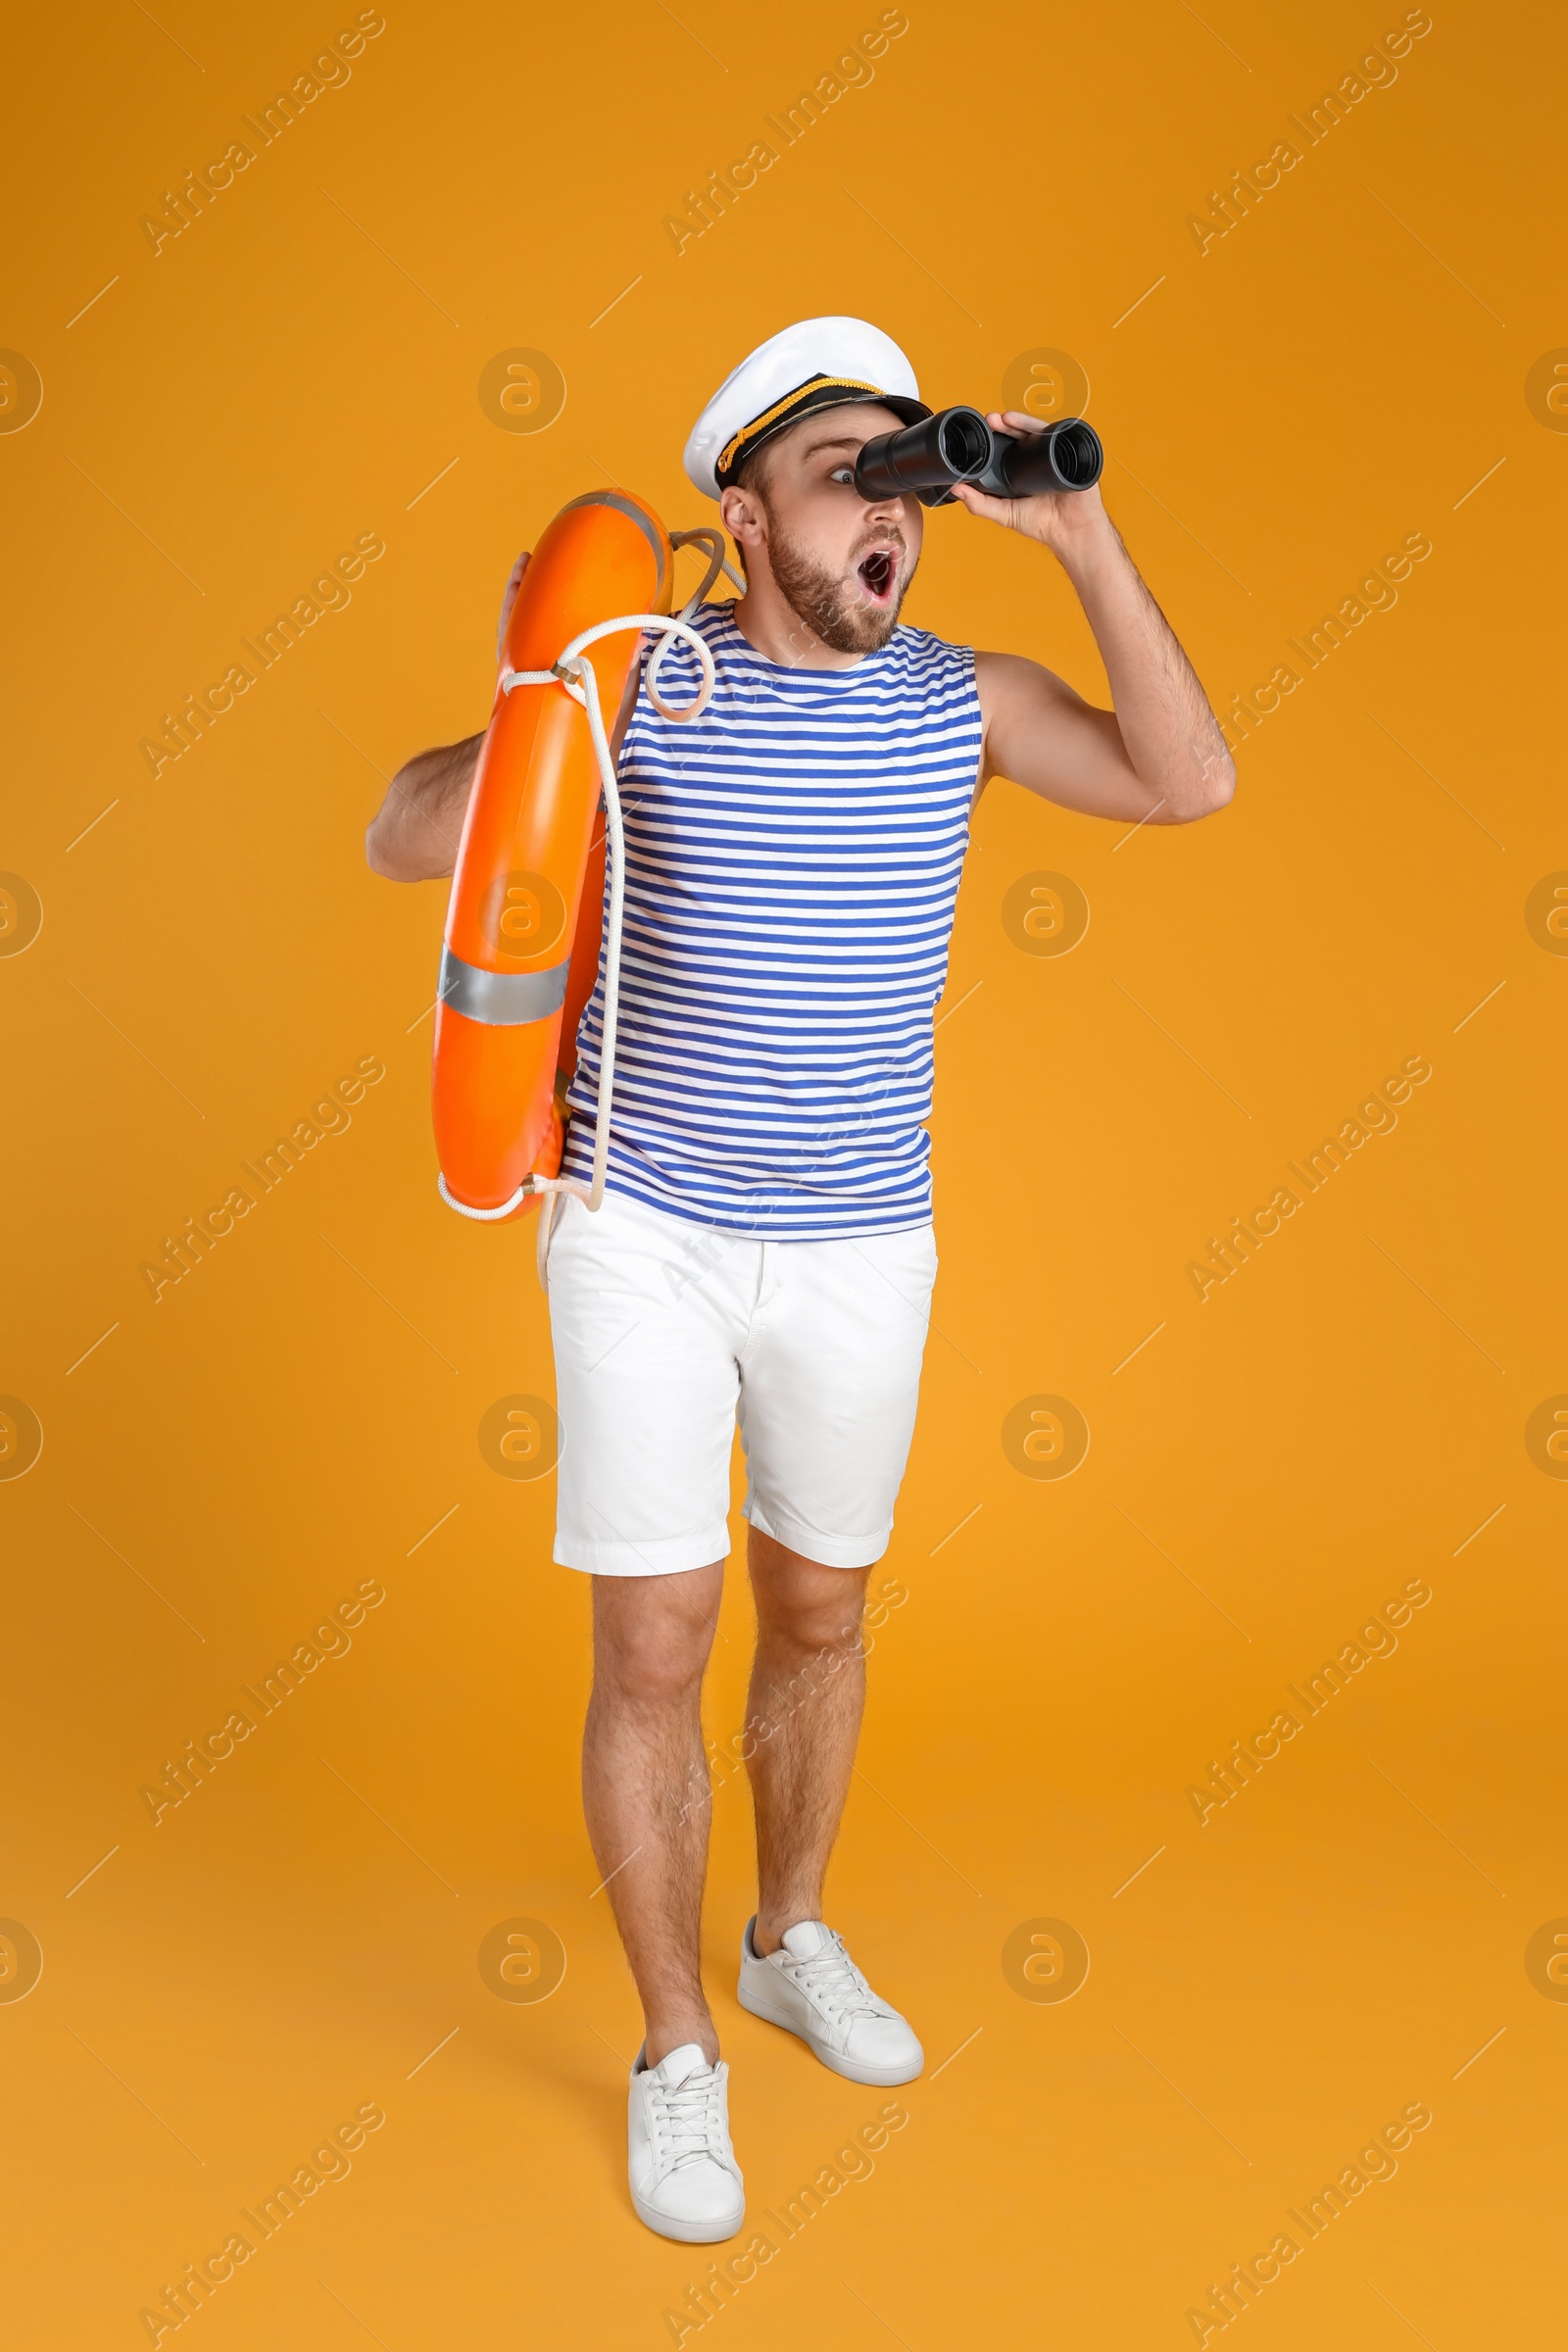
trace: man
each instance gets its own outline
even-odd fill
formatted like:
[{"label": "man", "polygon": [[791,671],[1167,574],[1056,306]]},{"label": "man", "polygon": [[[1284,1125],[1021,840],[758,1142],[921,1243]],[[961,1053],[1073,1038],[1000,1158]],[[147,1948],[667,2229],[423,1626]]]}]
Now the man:
[{"label": "man", "polygon": [[[860,499],[853,467],[865,440],[931,414],[899,348],[863,321],[824,318],[777,334],[737,368],[705,409],[686,447],[687,473],[718,506],[745,566],[746,594],[698,615],[718,678],[708,711],[687,727],[662,719],[632,676],[614,736],[626,821],[626,914],[608,1190],[597,1214],[568,1195],[550,1241],[549,1287],[564,1442],[556,1561],[592,1574],[595,1675],[583,1748],[586,1820],[646,2015],[646,2038],[631,2080],[629,2176],[637,2214],[666,2237],[711,2242],[738,2231],[745,2204],[727,2124],[727,2077],[698,1966],[709,1795],[699,1701],[724,1573],[730,1446],[737,1411],[748,1463],[749,1560],[759,1637],[743,1740],[758,1824],[759,1904],[742,1937],[739,1999],[853,2081],[892,2086],[924,2064],[912,2029],[868,1984],[823,1917],[823,1877],[846,1798],[863,1702],[862,1601],[869,1569],[885,1552],[911,1434],[935,1259],[928,1166],[933,1030],[971,808],[991,774],[1119,824],[1187,822],[1229,802],[1233,765],[1198,680],[1093,490],[1004,501],[958,487],[969,514],[1042,543],[1066,568],[1096,634],[1115,707],[1102,711],[1033,661],[952,646],[898,619],[921,551],[924,512],[912,498]],[[369,863],[396,880],[449,874],[482,736],[410,761],[368,831]],[[592,1162],[604,973],[581,1022],[564,1171],[585,1176]],[[661,692],[678,706],[699,675],[685,648],[665,660]],[[1022,434],[1036,421],[1009,412],[990,423]]]}]

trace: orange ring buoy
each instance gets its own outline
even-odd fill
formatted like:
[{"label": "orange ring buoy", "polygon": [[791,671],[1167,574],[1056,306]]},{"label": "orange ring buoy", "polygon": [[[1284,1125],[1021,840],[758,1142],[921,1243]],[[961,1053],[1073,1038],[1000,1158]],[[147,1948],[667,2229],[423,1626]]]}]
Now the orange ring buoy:
[{"label": "orange ring buoy", "polygon": [[[506,688],[506,672],[549,670],[575,636],[615,615],[669,612],[674,554],[664,526],[645,502],[619,491],[595,491],[572,502],[553,519],[534,550],[509,621],[503,674],[477,766],[452,883],[435,1019],[432,1088],[435,1138],[445,1194],[454,1205],[499,1223],[526,1213],[540,1199],[533,1191],[507,1208],[530,1175],[553,1177],[560,1167],[565,1130],[558,1098],[574,1068],[576,1024],[598,972],[604,872],[600,772],[586,711],[562,681]],[[630,629],[593,647],[609,728],[638,648],[638,634]]]}]

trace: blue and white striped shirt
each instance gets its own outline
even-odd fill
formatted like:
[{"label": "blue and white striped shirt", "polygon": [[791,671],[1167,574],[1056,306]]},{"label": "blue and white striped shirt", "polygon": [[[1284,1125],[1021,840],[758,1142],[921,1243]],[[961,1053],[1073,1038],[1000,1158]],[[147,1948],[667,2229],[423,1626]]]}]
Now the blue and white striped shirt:
[{"label": "blue and white striped shirt", "polygon": [[[640,691],[617,766],[627,838],[623,939],[608,1189],[696,1222],[763,1239],[826,1239],[898,1232],[929,1222],[934,1007],[942,990],[982,739],[973,652],[908,626],[848,670],[781,666],[752,649],[725,604],[706,606],[696,620],[715,660],[716,687],[704,716],[685,727],[662,719]],[[586,1179],[592,1167],[604,988],[603,953],[598,983],[581,1019],[564,1172]],[[676,708],[696,696],[701,671],[690,648],[672,648],[660,671],[661,694]]]}]

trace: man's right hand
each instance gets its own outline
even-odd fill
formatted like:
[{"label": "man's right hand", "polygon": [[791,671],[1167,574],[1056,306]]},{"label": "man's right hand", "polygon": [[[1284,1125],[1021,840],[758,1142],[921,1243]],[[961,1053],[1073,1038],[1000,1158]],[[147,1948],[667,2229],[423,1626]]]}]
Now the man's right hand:
[{"label": "man's right hand", "polygon": [[522,578],[530,559],[528,550],[517,557],[507,583],[502,603],[497,633],[497,658],[498,665],[504,662],[506,634],[511,615]]}]

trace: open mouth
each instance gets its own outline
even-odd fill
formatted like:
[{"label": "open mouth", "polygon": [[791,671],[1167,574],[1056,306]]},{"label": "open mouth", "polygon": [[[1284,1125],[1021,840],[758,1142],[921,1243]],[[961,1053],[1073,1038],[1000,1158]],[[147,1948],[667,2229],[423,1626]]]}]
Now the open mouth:
[{"label": "open mouth", "polygon": [[876,549],[867,554],[857,566],[857,574],[867,596],[876,603],[885,604],[890,598],[897,576],[897,558],[894,550]]}]

